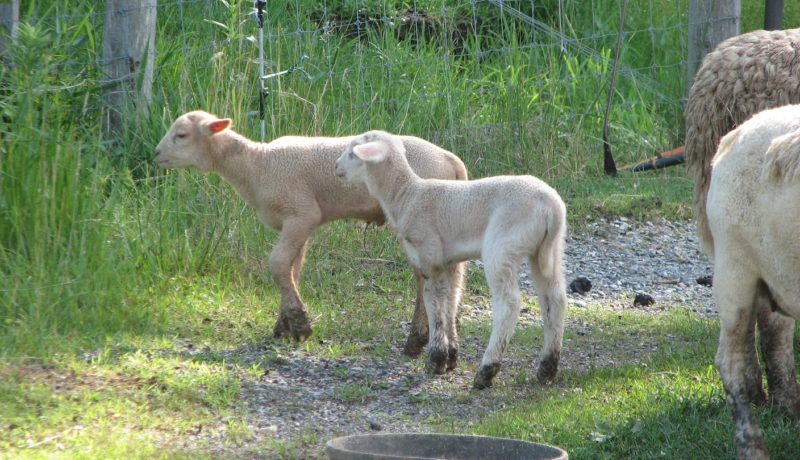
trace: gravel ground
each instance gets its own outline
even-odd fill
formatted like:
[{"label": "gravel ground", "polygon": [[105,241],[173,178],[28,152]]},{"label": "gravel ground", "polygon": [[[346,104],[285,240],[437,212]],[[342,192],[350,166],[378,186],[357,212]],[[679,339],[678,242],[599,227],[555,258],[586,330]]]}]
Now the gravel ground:
[{"label": "gravel ground", "polygon": [[[483,337],[461,336],[461,363],[457,370],[443,376],[429,377],[423,372],[421,360],[408,360],[401,356],[401,343],[388,358],[332,359],[320,358],[297,347],[279,364],[271,367],[257,383],[247,385],[243,390],[243,398],[250,415],[250,429],[255,437],[248,445],[273,446],[270,455],[311,458],[322,456],[325,442],[335,436],[369,432],[431,431],[430,420],[477,420],[513,401],[517,385],[510,384],[526,372],[534,374],[535,351],[508,354],[495,384],[504,388],[503,392],[471,390],[473,374],[485,346]],[[585,294],[569,293],[570,304],[583,307],[591,303],[614,310],[635,309],[656,314],[672,308],[685,308],[703,316],[715,317],[710,288],[697,284],[697,278],[711,274],[710,264],[701,253],[693,224],[662,221],[641,223],[621,219],[598,222],[568,238],[566,249],[567,282],[582,276],[591,282],[592,289]],[[599,362],[612,365],[622,359],[609,350],[569,350],[565,344],[560,369],[576,369]],[[490,324],[491,312],[486,299],[466,297],[461,321],[480,321]],[[248,457],[248,451],[224,446],[220,439],[205,439],[219,448],[221,454]],[[519,327],[539,323],[534,314],[524,308]],[[263,358],[264,349],[236,351],[257,361]],[[568,319],[567,327],[579,331],[587,326]],[[523,273],[521,283],[527,294],[532,294],[529,280]],[[470,270],[481,270],[480,262],[471,262]],[[638,293],[643,300],[634,305]]]}]

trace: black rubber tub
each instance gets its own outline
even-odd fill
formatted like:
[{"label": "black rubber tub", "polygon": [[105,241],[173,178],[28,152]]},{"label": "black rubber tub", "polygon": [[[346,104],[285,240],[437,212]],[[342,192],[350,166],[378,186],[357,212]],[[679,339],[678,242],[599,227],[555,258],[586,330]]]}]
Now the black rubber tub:
[{"label": "black rubber tub", "polygon": [[349,460],[404,459],[487,460],[568,460],[568,454],[560,448],[548,445],[524,441],[494,437],[463,435],[404,433],[394,434],[371,434],[347,436],[334,439],[326,443],[326,453],[331,460]]}]

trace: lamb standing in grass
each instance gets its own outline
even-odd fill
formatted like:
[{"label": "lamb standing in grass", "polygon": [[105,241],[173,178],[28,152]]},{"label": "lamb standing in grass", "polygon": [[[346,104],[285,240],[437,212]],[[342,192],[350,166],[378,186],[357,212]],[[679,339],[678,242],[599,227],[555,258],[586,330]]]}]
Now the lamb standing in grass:
[{"label": "lamb standing in grass", "polygon": [[[755,322],[771,321],[768,335],[762,326],[760,337],[769,390],[769,400],[793,418],[800,419],[800,394],[793,352],[794,319],[800,318],[800,239],[800,104],[761,112],[724,137],[712,162],[711,179],[704,213],[709,227],[709,233],[700,233],[714,263],[714,298],[720,313],[721,331],[716,360],[736,426],[735,440],[740,459],[759,459],[768,457],[758,422],[751,412],[750,403],[766,403],[755,345]],[[773,312],[766,320],[763,312]]]},{"label": "lamb standing in grass", "polygon": [[501,176],[465,182],[422,179],[409,167],[402,139],[381,131],[370,131],[354,139],[336,162],[336,174],[348,182],[365,183],[370,194],[378,199],[390,225],[394,229],[411,264],[421,272],[424,280],[423,297],[430,327],[428,371],[439,374],[456,366],[458,347],[455,318],[463,286],[459,262],[481,257],[492,297],[493,321],[491,337],[474,381],[474,387],[478,389],[489,387],[500,368],[502,355],[511,338],[520,312],[521,296],[518,284],[518,271],[524,259],[528,261],[542,311],[544,326],[544,340],[537,376],[541,383],[551,382],[557,373],[562,343],[566,295],[563,267],[563,256],[566,227],[566,207],[557,192],[538,178],[527,176]]},{"label": "lamb standing in grass", "polygon": [[[256,143],[229,129],[231,122],[202,111],[195,111],[180,116],[157,146],[155,161],[163,168],[196,168],[203,172],[216,172],[231,184],[245,201],[255,209],[260,220],[267,226],[281,232],[269,258],[270,271],[281,292],[280,312],[274,328],[274,336],[288,336],[298,340],[305,340],[312,332],[305,307],[297,290],[308,237],[317,227],[332,220],[351,218],[382,224],[385,219],[377,201],[369,197],[363,186],[345,184],[334,177],[332,166],[341,151],[349,144],[353,137],[283,137],[268,143]],[[421,176],[457,180],[467,180],[467,171],[460,159],[450,152],[419,138],[403,135],[402,142],[408,151],[408,160]],[[414,357],[421,352],[428,339],[428,324],[421,297],[422,278],[416,273],[417,279],[417,299],[412,328],[403,352]]]}]

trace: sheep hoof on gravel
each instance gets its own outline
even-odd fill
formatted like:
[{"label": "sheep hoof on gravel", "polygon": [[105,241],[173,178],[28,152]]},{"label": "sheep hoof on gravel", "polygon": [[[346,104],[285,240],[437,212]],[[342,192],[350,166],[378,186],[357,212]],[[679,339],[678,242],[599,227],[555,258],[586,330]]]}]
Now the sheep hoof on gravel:
[{"label": "sheep hoof on gravel", "polygon": [[566,227],[566,208],[558,193],[542,181],[532,176],[500,176],[466,182],[446,181],[420,178],[408,164],[402,139],[381,131],[371,131],[354,139],[336,162],[336,174],[351,183],[365,183],[369,194],[378,200],[408,259],[423,276],[423,299],[428,318],[430,347],[427,368],[430,373],[439,374],[455,367],[458,351],[456,324],[457,312],[463,289],[464,261],[481,257],[492,297],[493,321],[491,337],[474,381],[474,389],[488,388],[501,367],[501,359],[514,331],[521,305],[518,272],[523,261],[527,260],[542,310],[544,326],[544,345],[540,355],[538,378],[543,384],[552,381],[556,374],[561,350],[566,302],[566,284],[563,272],[563,256]]},{"label": "sheep hoof on gravel", "polygon": [[[331,165],[354,137],[282,137],[267,143],[256,143],[230,129],[231,119],[221,119],[204,111],[192,111],[177,118],[156,148],[155,161],[163,168],[195,168],[203,172],[214,172],[223,177],[256,212],[263,224],[281,233],[269,256],[269,268],[281,294],[279,313],[273,332],[275,337],[285,337],[303,341],[313,333],[306,309],[298,290],[308,238],[317,227],[332,220],[351,218],[382,224],[385,220],[378,202],[368,196],[364,187],[343,183],[334,176]],[[424,177],[458,180],[467,180],[467,171],[462,161],[453,154],[420,138],[403,136],[402,141],[408,153],[408,160],[416,172]],[[422,277],[416,273],[418,291],[411,331],[405,349],[406,354],[417,356],[428,338],[428,324],[421,297]]]}]

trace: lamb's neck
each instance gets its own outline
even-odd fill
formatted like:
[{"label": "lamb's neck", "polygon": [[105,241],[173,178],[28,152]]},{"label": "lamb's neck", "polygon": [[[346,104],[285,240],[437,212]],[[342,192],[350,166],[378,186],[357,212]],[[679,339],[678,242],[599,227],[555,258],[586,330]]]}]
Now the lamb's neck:
[{"label": "lamb's neck", "polygon": [[241,135],[232,131],[228,131],[217,135],[213,148],[214,170],[235,188],[245,201],[251,204],[255,202],[255,194],[259,186],[253,182],[264,175],[257,172],[265,167],[263,159],[267,154],[264,144],[254,142]]},{"label": "lamb's neck", "polygon": [[371,180],[368,180],[366,184],[370,194],[377,198],[390,224],[395,228],[397,224],[397,218],[404,214],[406,208],[412,204],[410,203],[415,187],[415,183],[421,180],[406,163],[405,167],[395,167],[383,168],[372,175]]}]

